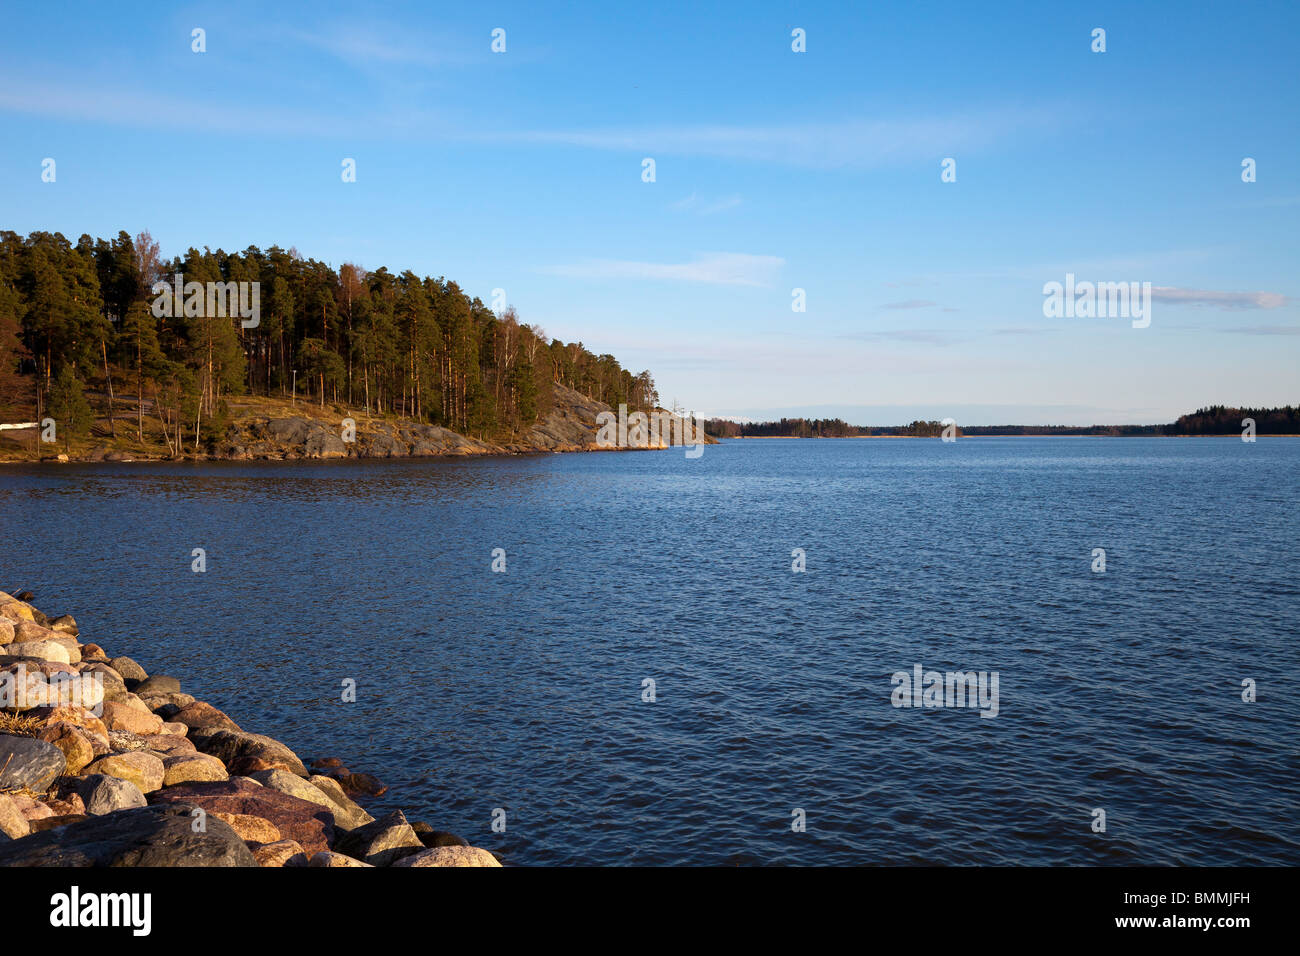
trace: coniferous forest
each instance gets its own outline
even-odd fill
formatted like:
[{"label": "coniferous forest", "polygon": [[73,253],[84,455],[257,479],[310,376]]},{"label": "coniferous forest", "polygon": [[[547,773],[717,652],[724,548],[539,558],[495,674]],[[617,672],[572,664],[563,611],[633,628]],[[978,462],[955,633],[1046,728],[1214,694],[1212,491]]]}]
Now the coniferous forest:
[{"label": "coniferous forest", "polygon": [[[1235,435],[1242,433],[1245,418],[1254,421],[1259,434],[1280,435],[1300,435],[1300,405],[1274,408],[1232,407],[1213,405],[1179,417],[1175,422],[1166,424],[1069,426],[1065,425],[1026,425],[958,426],[956,433],[971,436],[1086,436],[1107,437]],[[905,426],[857,426],[838,418],[830,419],[785,418],[760,422],[738,422],[715,418],[705,422],[706,432],[712,436],[731,438],[758,437],[832,438],[881,436],[898,437],[941,437],[945,426],[943,422],[916,420]]]},{"label": "coniferous forest", "polygon": [[[595,355],[581,344],[550,339],[540,327],[522,323],[512,307],[498,314],[450,280],[345,263],[336,268],[277,246],[232,252],[193,248],[168,260],[148,232],[105,239],[82,235],[74,244],[60,233],[0,231],[0,408],[53,416],[73,434],[84,434],[96,416],[107,416],[115,435],[128,428],[142,441],[151,426],[195,444],[216,442],[228,422],[230,396],[278,396],[363,409],[370,415],[406,417],[484,439],[519,435],[550,409],[556,383],[613,406],[650,410],[659,400],[649,371],[632,374],[609,354]],[[178,274],[188,283],[259,283],[259,319],[249,328],[235,315],[195,314],[155,309],[154,284]]]}]

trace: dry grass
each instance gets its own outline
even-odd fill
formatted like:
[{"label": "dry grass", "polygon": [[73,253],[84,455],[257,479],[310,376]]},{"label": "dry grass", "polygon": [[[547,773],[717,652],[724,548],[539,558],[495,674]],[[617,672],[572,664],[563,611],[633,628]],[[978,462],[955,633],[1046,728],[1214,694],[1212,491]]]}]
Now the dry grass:
[{"label": "dry grass", "polygon": [[35,717],[13,714],[0,711],[0,734],[15,736],[34,737],[45,723],[44,719]]}]

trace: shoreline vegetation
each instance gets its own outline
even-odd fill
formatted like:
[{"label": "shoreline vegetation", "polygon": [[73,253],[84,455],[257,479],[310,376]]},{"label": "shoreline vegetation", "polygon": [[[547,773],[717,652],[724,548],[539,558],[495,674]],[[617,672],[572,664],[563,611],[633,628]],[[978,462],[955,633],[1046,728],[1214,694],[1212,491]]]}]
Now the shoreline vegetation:
[{"label": "shoreline vegetation", "polygon": [[[1123,437],[1164,436],[1173,437],[1240,436],[1246,429],[1246,419],[1254,423],[1254,434],[1273,437],[1300,437],[1300,405],[1274,408],[1210,406],[1182,416],[1174,423],[1145,425],[1094,425],[1090,426],[1038,425],[955,426],[955,435],[965,437],[1070,436]],[[840,419],[785,418],[764,422],[740,422],[719,418],[705,420],[705,433],[717,438],[854,438],[877,437],[941,437],[950,422],[918,421],[899,426],[854,426]]]},{"label": "shoreline vegetation", "polygon": [[[0,429],[0,459],[50,457],[54,445],[69,458],[187,458],[367,457],[584,450],[588,443],[572,426],[592,407],[651,413],[660,407],[651,372],[629,372],[613,356],[551,338],[538,326],[523,323],[501,289],[493,289],[491,308],[447,279],[305,259],[294,249],[197,250],[166,260],[148,231],[132,237],[124,231],[111,240],[82,235],[74,245],[60,233],[0,231],[0,424],[36,426]],[[343,419],[356,422],[357,447],[342,450],[326,435],[299,437],[323,421],[343,443]]]},{"label": "shoreline vegetation", "polygon": [[350,772],[335,757],[305,761],[277,739],[244,730],[217,707],[183,692],[177,678],[148,672],[129,657],[110,658],[97,641],[83,641],[75,620],[68,615],[49,618],[30,603],[33,595],[0,593],[0,866],[147,866],[374,867],[501,866],[494,854],[426,823],[409,821],[400,809],[376,819],[357,802],[387,789],[370,774]]}]

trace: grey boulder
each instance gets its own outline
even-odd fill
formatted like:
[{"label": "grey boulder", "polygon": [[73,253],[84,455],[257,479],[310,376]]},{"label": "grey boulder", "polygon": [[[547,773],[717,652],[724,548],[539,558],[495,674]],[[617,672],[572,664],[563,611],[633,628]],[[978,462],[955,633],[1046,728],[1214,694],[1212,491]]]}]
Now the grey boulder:
[{"label": "grey boulder", "polygon": [[27,788],[33,791],[44,791],[66,770],[66,760],[62,751],[51,743],[34,738],[0,735],[0,790]]},{"label": "grey boulder", "polygon": [[251,851],[229,825],[213,815],[207,816],[204,832],[194,833],[192,808],[182,804],[151,806],[98,816],[0,844],[0,866],[47,866],[80,867],[133,866],[160,867],[256,867],[257,863]]}]

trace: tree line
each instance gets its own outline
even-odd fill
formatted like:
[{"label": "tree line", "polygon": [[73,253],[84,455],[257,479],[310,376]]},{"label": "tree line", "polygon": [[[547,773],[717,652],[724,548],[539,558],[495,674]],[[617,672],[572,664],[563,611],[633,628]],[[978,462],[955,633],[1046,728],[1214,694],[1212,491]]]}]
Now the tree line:
[{"label": "tree line", "polygon": [[[1142,425],[1104,425],[1082,426],[1046,425],[959,426],[956,434],[974,436],[1053,435],[1062,436],[1161,436],[1238,435],[1243,432],[1243,419],[1254,419],[1257,434],[1300,435],[1300,405],[1269,408],[1233,407],[1214,405],[1180,416],[1174,423]],[[881,436],[910,437],[940,437],[945,426],[941,422],[918,420],[906,425],[869,427],[851,425],[839,418],[827,419],[784,418],[766,422],[738,422],[714,417],[705,423],[706,433],[715,437],[774,437],[831,438]]]},{"label": "tree line", "polygon": [[[215,443],[228,425],[230,395],[289,396],[365,409],[367,414],[401,416],[484,438],[517,436],[553,407],[557,383],[604,403],[649,411],[659,402],[650,372],[631,373],[610,354],[595,355],[581,344],[550,339],[540,327],[522,323],[512,306],[498,314],[450,280],[345,263],[336,268],[277,246],[231,251],[192,248],[167,260],[148,232],[105,239],[82,235],[74,245],[60,233],[0,231],[0,405],[24,407],[77,424],[89,414],[85,390],[99,389],[111,430],[131,426],[140,442],[153,429],[172,447]],[[178,273],[185,283],[260,283],[257,325],[208,309],[156,309],[155,282],[171,283]],[[134,414],[127,423],[116,420],[114,399],[133,399]],[[146,408],[157,421],[146,424]]]}]

